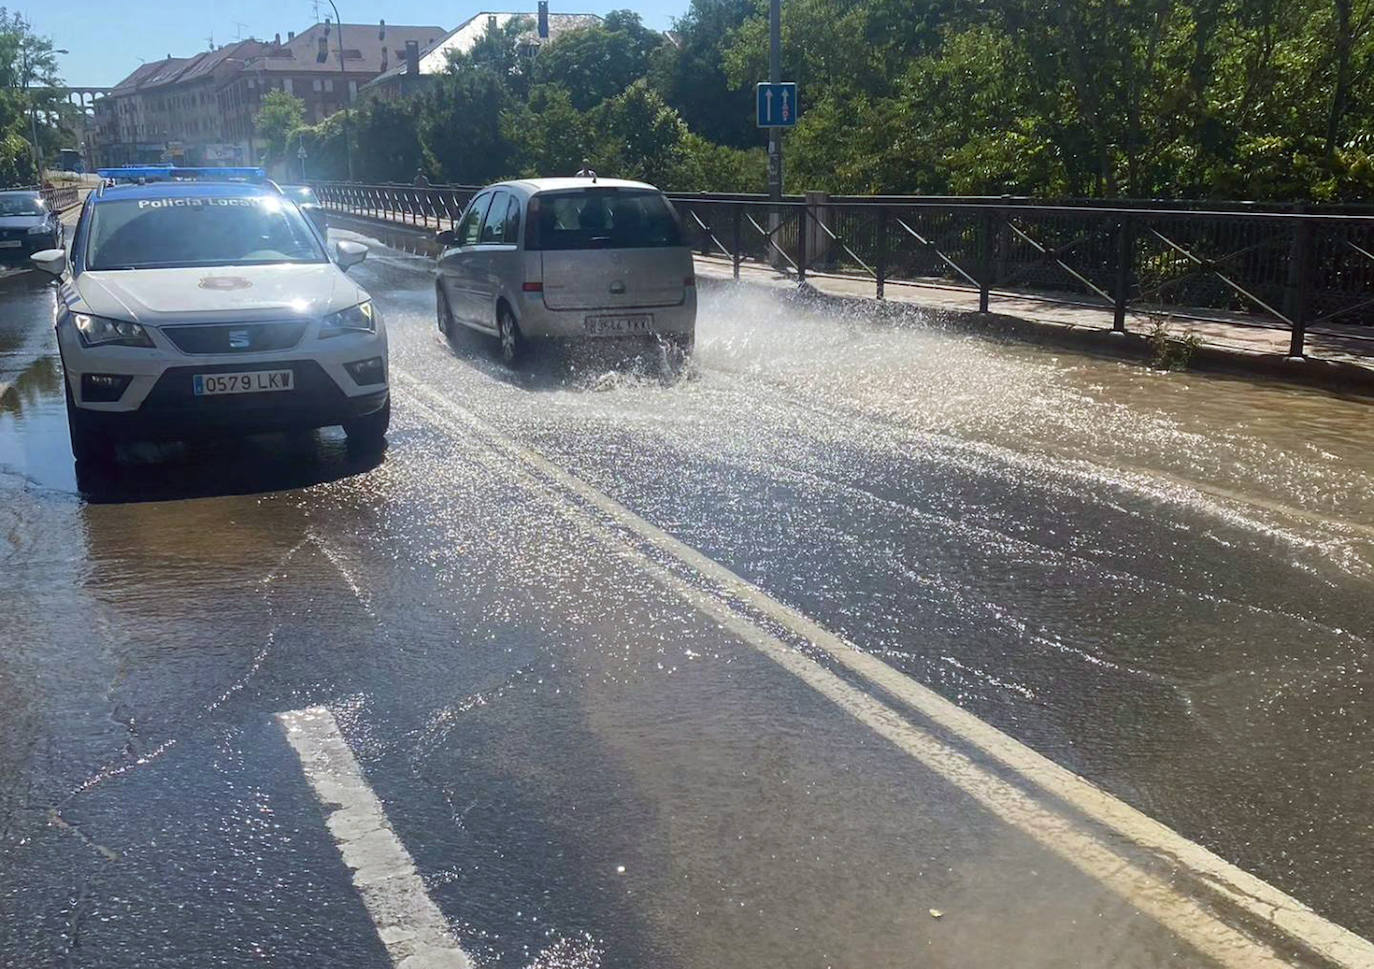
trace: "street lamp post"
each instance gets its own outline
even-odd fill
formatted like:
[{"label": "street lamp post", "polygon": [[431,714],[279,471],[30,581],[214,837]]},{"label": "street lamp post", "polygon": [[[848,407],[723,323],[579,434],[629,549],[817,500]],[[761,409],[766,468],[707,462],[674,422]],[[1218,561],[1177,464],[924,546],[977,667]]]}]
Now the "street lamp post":
[{"label": "street lamp post", "polygon": [[343,23],[334,0],[328,0],[329,4],[335,15],[335,20],[338,30],[338,51],[343,87],[341,94],[344,101],[344,136],[348,178],[350,182],[354,180],[354,166],[351,148],[351,122],[350,118],[351,110],[351,99],[349,95],[342,32]]},{"label": "street lamp post", "polygon": [[[31,132],[31,150],[34,167],[36,183],[41,186],[43,180],[42,175],[42,156],[37,134],[36,115],[36,108],[30,95],[31,73],[32,67],[28,57],[29,53],[27,44],[21,42],[20,46],[25,97],[28,102]],[[56,49],[51,52],[57,54],[70,54],[69,49]]]},{"label": "street lamp post", "polygon": [[306,181],[306,174],[305,163],[307,156],[307,152],[303,140],[299,144],[297,156],[300,162],[301,176],[302,182]]}]

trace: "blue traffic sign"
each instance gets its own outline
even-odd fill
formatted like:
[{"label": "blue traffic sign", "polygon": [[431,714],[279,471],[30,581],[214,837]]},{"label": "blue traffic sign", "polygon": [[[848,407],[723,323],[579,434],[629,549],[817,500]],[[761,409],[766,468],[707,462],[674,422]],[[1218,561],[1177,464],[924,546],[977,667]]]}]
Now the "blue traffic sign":
[{"label": "blue traffic sign", "polygon": [[790,127],[795,126],[798,112],[797,84],[793,82],[757,83],[757,127]]}]

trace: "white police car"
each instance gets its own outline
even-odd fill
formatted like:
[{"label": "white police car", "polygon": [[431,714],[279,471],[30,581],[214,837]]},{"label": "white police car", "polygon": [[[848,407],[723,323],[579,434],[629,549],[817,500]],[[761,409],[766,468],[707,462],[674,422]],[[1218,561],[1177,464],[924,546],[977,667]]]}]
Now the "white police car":
[{"label": "white police car", "polygon": [[342,426],[351,443],[379,447],[389,426],[388,345],[383,323],[367,293],[343,273],[366,256],[365,245],[339,240],[331,251],[319,231],[257,170],[162,170],[142,172],[169,180],[105,187],[89,194],[73,234],[70,261],[60,248],[33,254],[34,265],[56,276],[71,275],[60,288],[56,327],[64,374],[73,453],[79,462],[112,458],[116,441],[135,439],[189,439],[214,434]]}]

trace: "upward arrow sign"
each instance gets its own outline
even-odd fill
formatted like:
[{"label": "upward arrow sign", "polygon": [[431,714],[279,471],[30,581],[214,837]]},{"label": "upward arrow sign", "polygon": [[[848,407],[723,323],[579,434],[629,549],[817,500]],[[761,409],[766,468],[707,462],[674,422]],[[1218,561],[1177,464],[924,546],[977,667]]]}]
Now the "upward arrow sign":
[{"label": "upward arrow sign", "polygon": [[788,90],[784,89],[781,94],[782,106],[782,120],[787,122],[790,118],[790,98]]},{"label": "upward arrow sign", "polygon": [[773,117],[773,109],[772,105],[774,96],[772,89],[765,89],[765,95],[766,107],[765,116],[768,121],[771,121]]}]

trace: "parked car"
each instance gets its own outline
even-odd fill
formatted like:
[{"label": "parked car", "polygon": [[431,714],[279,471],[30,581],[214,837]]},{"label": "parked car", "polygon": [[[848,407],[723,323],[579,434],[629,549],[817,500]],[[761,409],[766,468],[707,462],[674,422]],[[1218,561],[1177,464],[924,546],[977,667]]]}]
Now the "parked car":
[{"label": "parked car", "polygon": [[2,191],[0,195],[0,258],[9,261],[22,261],[36,252],[61,248],[64,243],[64,228],[59,216],[50,209],[37,191]]},{"label": "parked car", "polygon": [[62,363],[73,454],[80,463],[109,459],[119,440],[174,439],[342,425],[351,443],[379,447],[389,426],[388,348],[384,323],[367,293],[343,273],[366,256],[365,245],[339,240],[330,251],[299,210],[270,183],[186,180],[98,188],[88,196],[74,231],[70,261],[60,248],[34,254],[36,267],[60,278],[70,269],[70,280],[58,289],[56,333]]},{"label": "parked car", "polygon": [[459,325],[498,337],[502,358],[513,365],[539,340],[662,339],[687,354],[693,347],[697,304],[693,261],[671,202],[654,186],[632,181],[578,178],[512,180],[488,186],[474,196],[455,229],[440,232],[436,279],[437,318],[440,329],[448,335]]},{"label": "parked car", "polygon": [[299,185],[284,185],[280,188],[284,194],[293,201],[319,231],[322,237],[327,238],[327,213],[310,186]]}]

